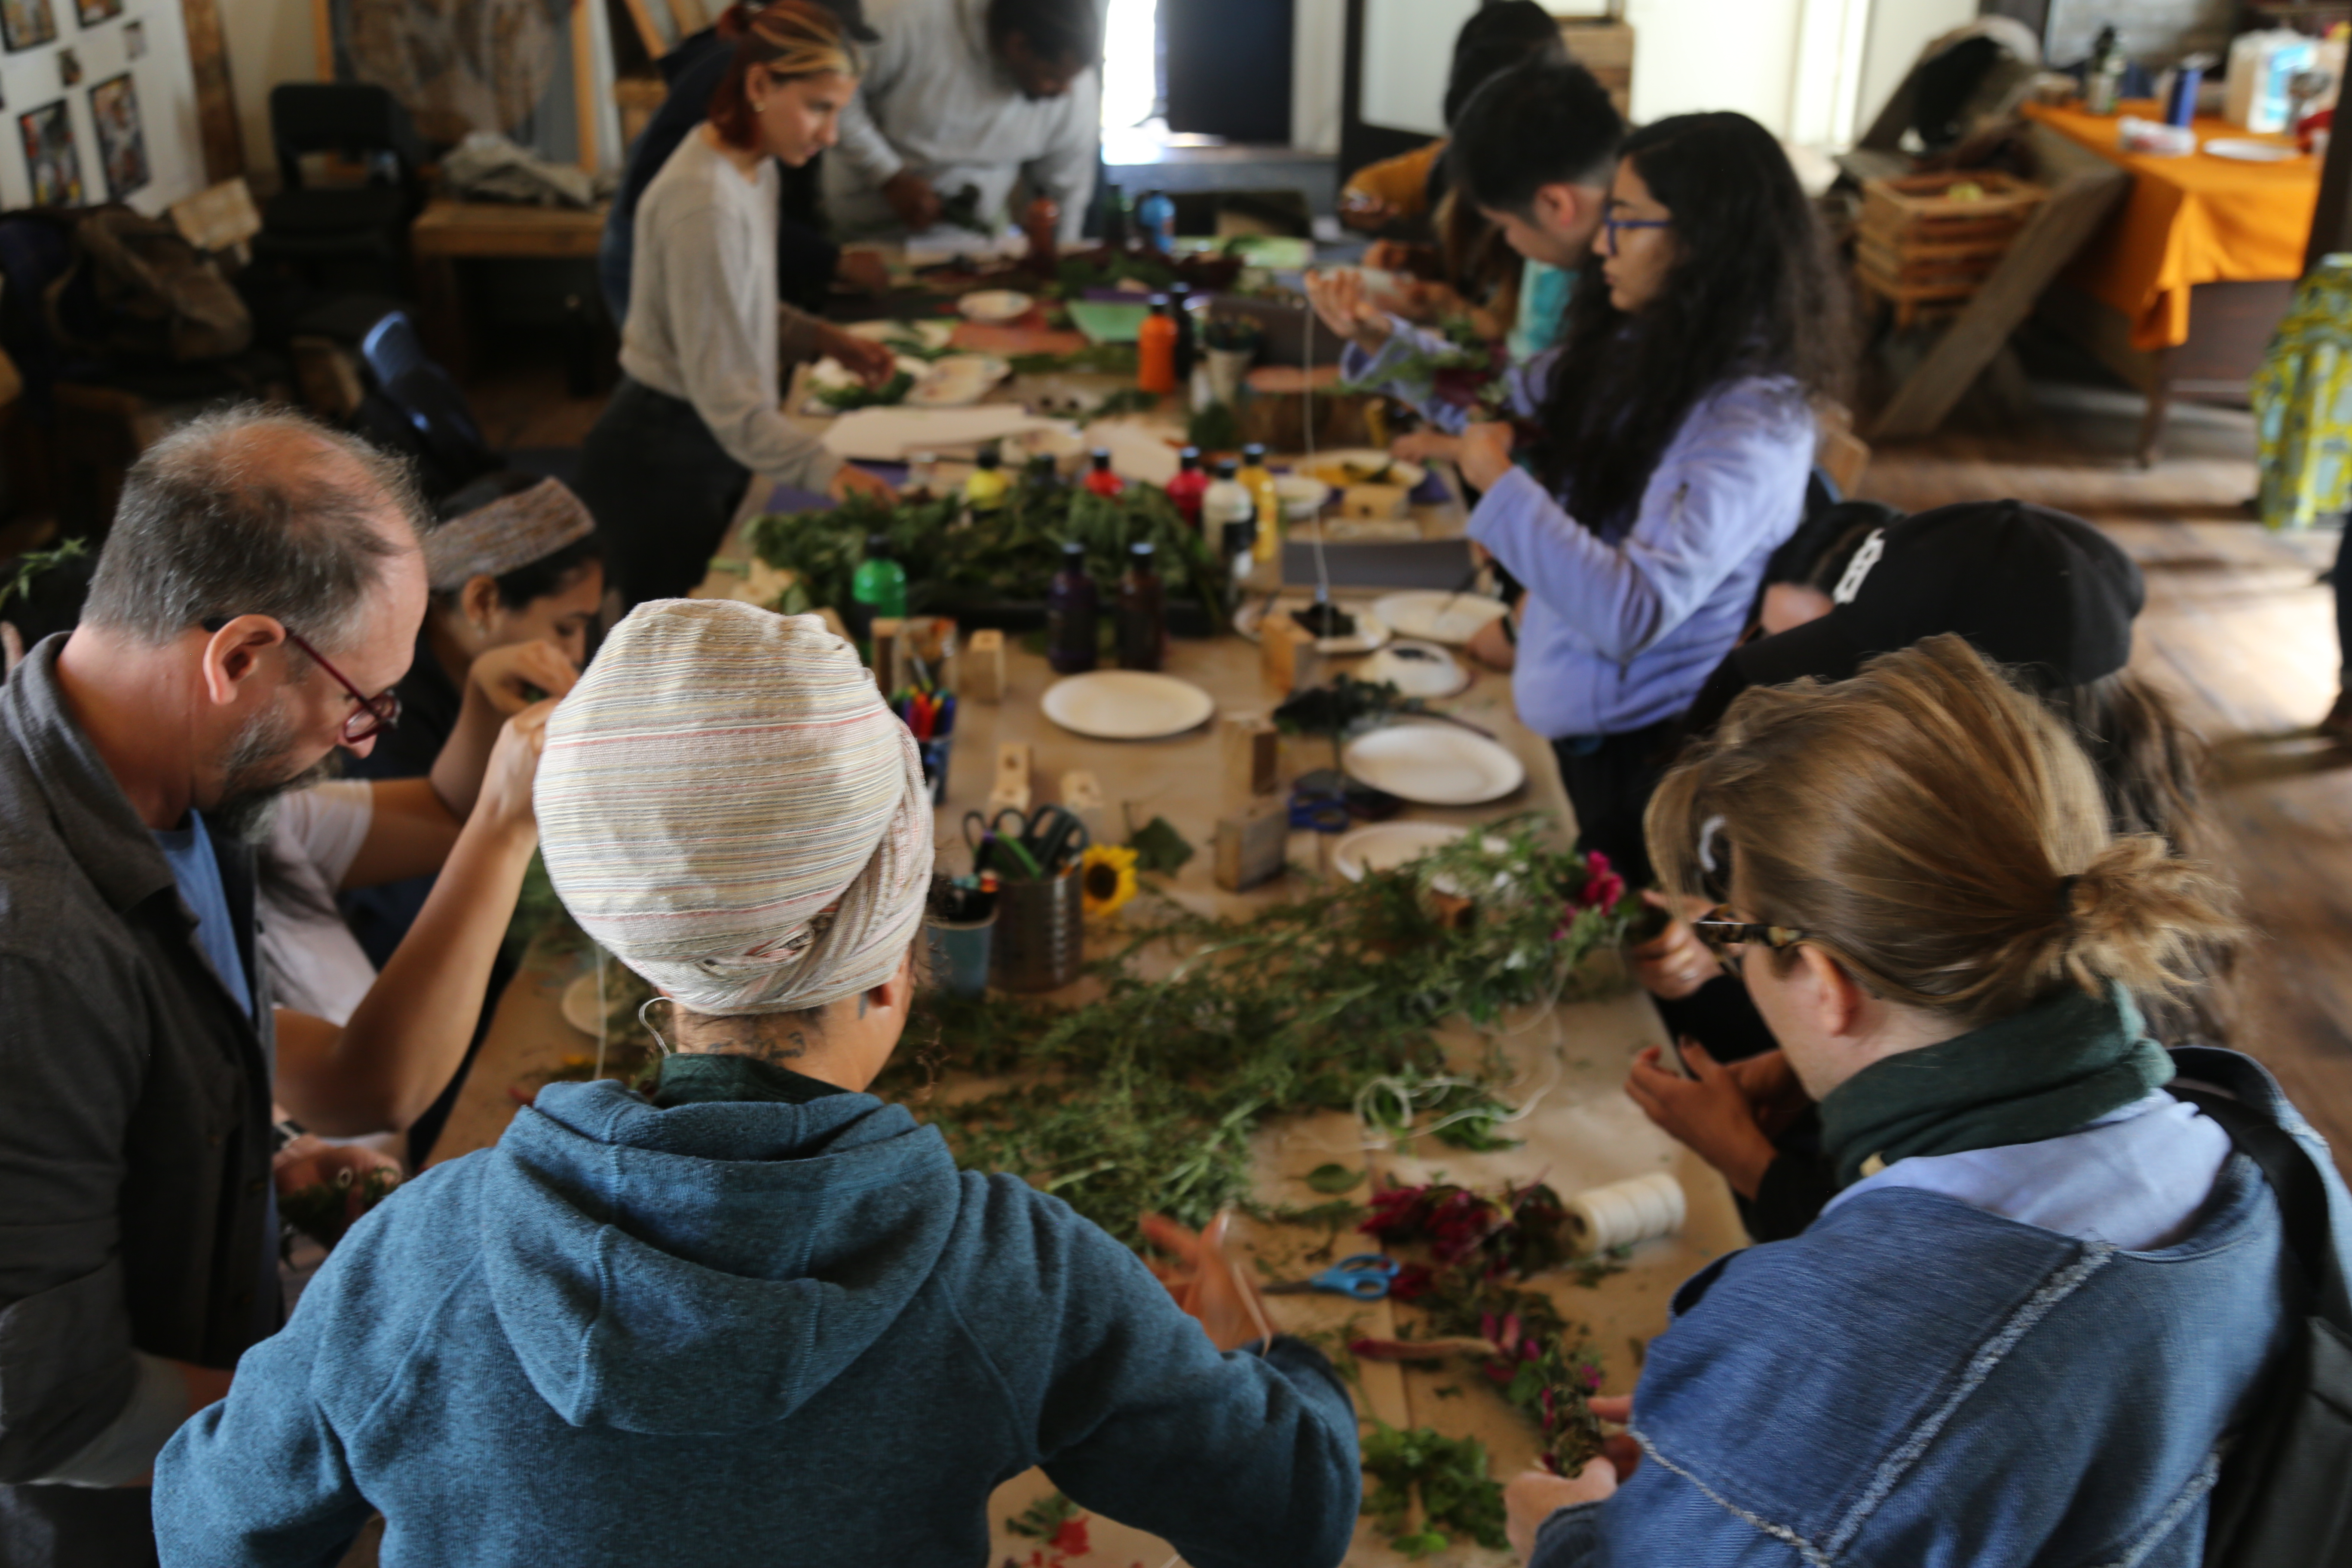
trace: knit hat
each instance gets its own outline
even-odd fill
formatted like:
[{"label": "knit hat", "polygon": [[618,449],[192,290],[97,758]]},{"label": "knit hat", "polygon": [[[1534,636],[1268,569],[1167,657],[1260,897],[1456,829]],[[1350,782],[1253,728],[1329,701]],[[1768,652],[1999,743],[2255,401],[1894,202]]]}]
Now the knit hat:
[{"label": "knit hat", "polygon": [[543,559],[592,535],[593,519],[576,496],[557,479],[548,479],[527,489],[504,496],[444,522],[425,536],[424,548],[430,588],[437,592],[454,591],[477,574],[498,577]]},{"label": "knit hat", "polygon": [[814,616],[782,616],[732,600],[658,600],[638,605],[609,636],[586,675],[551,714],[534,792],[545,867],[566,908],[590,935],[632,970],[694,1013],[731,1016],[817,1007],[886,983],[896,972],[917,932],[933,863],[931,810],[913,736],[887,707],[854,650]]}]

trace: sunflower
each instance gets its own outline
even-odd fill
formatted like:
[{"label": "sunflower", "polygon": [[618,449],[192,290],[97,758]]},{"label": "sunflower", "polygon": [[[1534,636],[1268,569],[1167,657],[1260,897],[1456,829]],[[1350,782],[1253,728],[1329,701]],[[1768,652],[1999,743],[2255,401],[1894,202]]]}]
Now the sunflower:
[{"label": "sunflower", "polygon": [[1084,912],[1090,919],[1111,914],[1127,903],[1139,890],[1135,868],[1137,851],[1128,847],[1091,844],[1085,851],[1080,870]]}]

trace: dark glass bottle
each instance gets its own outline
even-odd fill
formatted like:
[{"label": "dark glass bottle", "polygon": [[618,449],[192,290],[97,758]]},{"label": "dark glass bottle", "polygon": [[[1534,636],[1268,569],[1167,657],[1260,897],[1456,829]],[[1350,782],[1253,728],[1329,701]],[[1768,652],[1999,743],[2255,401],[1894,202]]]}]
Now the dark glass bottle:
[{"label": "dark glass bottle", "polygon": [[1167,647],[1163,583],[1157,571],[1155,547],[1147,541],[1131,544],[1128,565],[1119,584],[1117,626],[1119,664],[1127,669],[1158,671],[1164,666]]},{"label": "dark glass bottle", "polygon": [[1040,452],[1033,455],[1028,460],[1024,472],[1022,485],[1024,491],[1035,495],[1047,495],[1066,488],[1066,484],[1060,474],[1056,458],[1050,453]]},{"label": "dark glass bottle", "polygon": [[1061,566],[1050,581],[1046,600],[1046,658],[1051,668],[1060,674],[1073,674],[1094,670],[1098,659],[1098,596],[1096,584],[1087,572],[1085,546],[1074,542],[1064,544]]},{"label": "dark glass bottle", "polygon": [[1189,306],[1192,291],[1190,286],[1181,281],[1171,285],[1168,292],[1171,316],[1177,327],[1173,368],[1180,394],[1189,391],[1198,352],[1194,323]]}]

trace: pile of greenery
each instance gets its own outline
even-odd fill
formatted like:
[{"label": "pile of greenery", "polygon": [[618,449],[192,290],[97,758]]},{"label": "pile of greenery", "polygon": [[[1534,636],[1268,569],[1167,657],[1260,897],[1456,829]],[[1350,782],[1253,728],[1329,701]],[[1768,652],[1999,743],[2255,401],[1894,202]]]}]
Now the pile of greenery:
[{"label": "pile of greenery", "polygon": [[818,388],[814,395],[817,400],[836,412],[845,412],[866,407],[898,405],[902,403],[914,387],[915,376],[902,368],[895,373],[887,382],[877,387],[856,382],[843,385]]},{"label": "pile of greenery", "polygon": [[1131,544],[1149,541],[1169,599],[1193,595],[1215,617],[1223,588],[1223,569],[1207,545],[1157,487],[1131,483],[1116,500],[1072,486],[1046,489],[1023,483],[997,511],[965,518],[961,498],[904,500],[894,505],[856,495],[828,511],[768,514],[752,521],[748,538],[756,555],[772,567],[791,571],[796,581],[779,607],[790,614],[849,605],[851,582],[871,535],[886,536],[908,581],[910,610],[949,615],[986,606],[1041,603],[1067,542],[1085,545],[1089,572],[1106,593],[1125,571]]},{"label": "pile of greenery", "polygon": [[[1475,1437],[1448,1438],[1429,1428],[1401,1429],[1380,1424],[1362,1439],[1362,1467],[1373,1484],[1366,1493],[1362,1511],[1373,1517],[1402,1555],[1414,1559],[1447,1547],[1452,1531],[1492,1550],[1506,1549],[1506,1510],[1499,1485],[1490,1478],[1486,1452]],[[1419,1521],[1412,1519],[1414,1502],[1421,1504]]]}]

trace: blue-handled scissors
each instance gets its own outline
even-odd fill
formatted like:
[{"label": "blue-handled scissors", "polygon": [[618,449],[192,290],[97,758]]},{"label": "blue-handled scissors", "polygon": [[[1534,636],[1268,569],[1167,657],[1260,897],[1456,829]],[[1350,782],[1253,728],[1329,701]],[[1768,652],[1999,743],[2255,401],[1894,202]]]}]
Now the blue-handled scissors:
[{"label": "blue-handled scissors", "polygon": [[1394,1259],[1378,1252],[1351,1255],[1306,1280],[1277,1284],[1264,1288],[1266,1295],[1315,1291],[1345,1295],[1360,1300],[1375,1300],[1386,1296],[1402,1267]]}]

